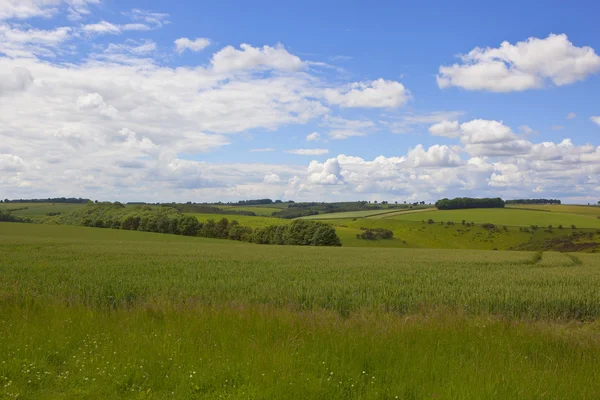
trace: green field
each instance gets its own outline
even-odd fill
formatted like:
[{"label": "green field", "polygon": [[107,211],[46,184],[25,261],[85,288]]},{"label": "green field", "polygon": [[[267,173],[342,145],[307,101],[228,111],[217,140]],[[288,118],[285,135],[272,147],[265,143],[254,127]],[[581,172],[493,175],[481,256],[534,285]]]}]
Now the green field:
[{"label": "green field", "polygon": [[253,228],[261,228],[266,226],[283,224],[292,222],[291,220],[269,217],[257,216],[235,215],[213,214],[207,214],[191,213],[185,215],[191,215],[196,217],[200,222],[204,222],[210,219],[217,221],[223,218],[227,218],[229,220],[234,220],[238,221],[241,225],[246,226]]},{"label": "green field", "polygon": [[596,399],[600,394],[600,339],[597,320],[600,315],[600,256],[586,254],[468,251],[455,250],[279,247],[130,231],[62,226],[0,223],[0,398],[135,398],[154,399],[173,398],[330,399],[435,398],[439,399],[524,398],[563,398]]},{"label": "green field", "polygon": [[[278,212],[282,210],[282,208],[275,207],[259,206],[241,206],[219,205],[215,205],[215,207],[225,210],[232,211],[241,211],[252,212],[259,216],[266,216],[270,217],[274,212]],[[287,203],[286,206],[287,209]]]},{"label": "green field", "polygon": [[64,213],[69,212],[81,207],[85,206],[85,204],[57,203],[0,203],[0,209],[11,211],[12,214],[18,217],[37,219],[41,219],[46,217],[48,213]]},{"label": "green field", "polygon": [[571,205],[510,205],[506,207],[512,208],[521,209],[537,210],[572,214],[576,214],[596,216],[600,216],[600,206]]},{"label": "green field", "polygon": [[537,225],[541,227],[547,227],[548,225],[570,227],[574,224],[578,228],[600,228],[600,220],[591,215],[572,214],[555,212],[533,211],[528,209],[508,208],[502,209],[477,209],[455,210],[435,210],[418,213],[398,214],[388,218],[410,221],[419,221],[432,219],[436,222],[444,222],[451,221],[458,223],[464,220],[478,224],[487,223],[491,223],[499,225],[516,226],[524,226]]}]

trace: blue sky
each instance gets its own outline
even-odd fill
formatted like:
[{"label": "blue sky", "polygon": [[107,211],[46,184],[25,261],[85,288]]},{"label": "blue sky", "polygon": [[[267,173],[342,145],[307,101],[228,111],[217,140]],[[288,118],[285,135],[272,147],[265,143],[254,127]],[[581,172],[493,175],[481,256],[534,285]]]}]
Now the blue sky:
[{"label": "blue sky", "polygon": [[600,28],[597,22],[600,5],[593,1],[513,2],[353,2],[326,2],[224,1],[0,0],[0,103],[0,197],[84,196],[108,200],[195,201],[232,200],[266,197],[301,200],[432,200],[451,196],[557,197],[569,202],[597,202],[600,198],[600,111]]}]

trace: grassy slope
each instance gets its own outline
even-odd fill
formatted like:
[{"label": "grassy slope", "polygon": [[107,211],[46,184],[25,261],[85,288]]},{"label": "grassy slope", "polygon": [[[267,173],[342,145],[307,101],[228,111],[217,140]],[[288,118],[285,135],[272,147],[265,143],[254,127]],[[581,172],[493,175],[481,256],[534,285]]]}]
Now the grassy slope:
[{"label": "grassy slope", "polygon": [[419,213],[401,214],[396,215],[389,218],[410,221],[418,221],[432,219],[437,223],[451,221],[460,223],[463,220],[478,223],[491,223],[499,225],[518,226],[523,226],[538,225],[541,227],[545,227],[549,225],[556,227],[561,224],[565,227],[570,227],[573,223],[578,228],[600,228],[600,219],[591,216],[553,212],[548,212],[527,210],[512,208],[507,208],[503,209],[479,209],[457,210],[448,210],[440,211],[436,210]]},{"label": "grassy slope", "polygon": [[281,208],[275,207],[271,207],[249,206],[241,206],[219,205],[214,206],[221,209],[233,211],[246,211],[255,213],[258,216],[271,216],[275,212],[281,211]]},{"label": "grassy slope", "polygon": [[378,210],[372,210],[356,211],[333,213],[325,213],[317,215],[302,217],[299,219],[318,220],[322,220],[356,218],[362,218],[380,215],[384,215],[398,212],[397,210],[389,209],[380,209]]},{"label": "grassy slope", "polygon": [[538,210],[556,212],[561,213],[578,214],[592,216],[600,216],[600,206],[571,205],[510,205],[509,208],[523,209]]},{"label": "grassy slope", "polygon": [[72,398],[200,399],[227,398],[276,399],[344,398],[351,399],[413,398],[460,399],[503,398],[599,398],[600,380],[597,363],[600,358],[598,323],[569,323],[573,319],[596,319],[600,314],[600,256],[579,254],[575,260],[563,254],[546,254],[534,265],[532,252],[275,247],[147,233],[60,226],[0,223],[0,397],[45,399]]},{"label": "grassy slope", "polygon": [[276,225],[283,224],[291,222],[291,220],[277,218],[258,216],[233,215],[213,214],[202,214],[195,213],[191,214],[186,214],[195,216],[199,221],[204,222],[210,219],[217,221],[223,218],[227,218],[229,220],[237,220],[241,225],[248,226],[254,228],[258,228],[267,226],[272,225]]},{"label": "grassy slope", "polygon": [[46,218],[47,213],[54,213],[58,212],[63,213],[69,212],[81,207],[85,206],[85,204],[57,203],[52,204],[52,203],[5,203],[0,204],[0,208],[9,210],[13,209],[28,208],[23,210],[13,211],[12,214],[19,217],[24,217],[34,219]]}]

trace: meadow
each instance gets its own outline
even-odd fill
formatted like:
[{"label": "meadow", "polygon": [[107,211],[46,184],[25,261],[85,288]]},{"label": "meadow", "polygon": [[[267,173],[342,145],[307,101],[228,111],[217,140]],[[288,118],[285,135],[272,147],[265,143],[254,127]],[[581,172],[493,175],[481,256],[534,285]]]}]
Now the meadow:
[{"label": "meadow", "polygon": [[553,212],[531,210],[529,205],[527,208],[472,209],[460,210],[434,210],[417,213],[399,213],[388,218],[409,221],[419,221],[431,219],[438,223],[450,221],[459,223],[464,220],[478,224],[489,223],[500,225],[528,227],[532,225],[537,225],[541,227],[547,227],[548,225],[568,227],[574,225],[578,228],[600,228],[600,220],[593,214],[580,214],[552,211]]},{"label": "meadow", "polygon": [[0,203],[0,209],[11,211],[12,214],[18,217],[34,219],[35,220],[40,220],[48,216],[48,213],[64,213],[72,211],[84,206],[86,204],[62,203]]},{"label": "meadow", "polygon": [[0,398],[54,398],[235,399],[327,398],[368,399],[595,398],[600,394],[600,339],[597,320],[600,315],[600,257],[589,254],[575,254],[417,249],[278,247],[142,232],[65,226],[0,223]]}]

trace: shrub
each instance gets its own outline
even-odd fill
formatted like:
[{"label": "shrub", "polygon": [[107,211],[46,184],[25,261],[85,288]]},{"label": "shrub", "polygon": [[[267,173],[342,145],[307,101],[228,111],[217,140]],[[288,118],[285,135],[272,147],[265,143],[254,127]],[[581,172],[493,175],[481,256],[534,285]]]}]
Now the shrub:
[{"label": "shrub", "polygon": [[430,218],[431,219],[428,219],[427,223],[430,224],[434,224],[434,220]]}]

